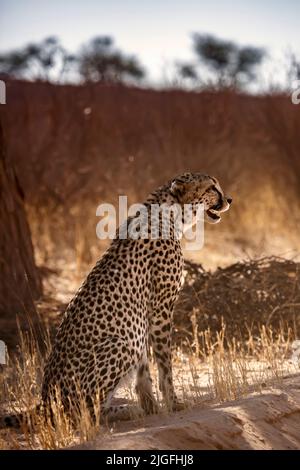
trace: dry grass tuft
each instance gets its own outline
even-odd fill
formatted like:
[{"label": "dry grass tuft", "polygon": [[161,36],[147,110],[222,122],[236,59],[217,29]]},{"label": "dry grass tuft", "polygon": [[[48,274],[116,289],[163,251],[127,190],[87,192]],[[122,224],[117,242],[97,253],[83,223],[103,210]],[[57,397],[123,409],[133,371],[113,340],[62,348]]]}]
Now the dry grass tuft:
[{"label": "dry grass tuft", "polygon": [[259,335],[253,336],[249,327],[249,337],[245,342],[233,337],[230,342],[226,336],[226,326],[223,322],[222,328],[219,332],[212,334],[211,329],[198,333],[190,347],[190,353],[187,353],[186,346],[184,352],[179,347],[175,352],[174,359],[176,375],[175,380],[182,399],[188,407],[197,404],[202,404],[208,401],[221,402],[232,400],[245,396],[254,391],[260,391],[266,387],[275,384],[280,385],[282,378],[290,374],[300,373],[299,364],[291,360],[293,340],[295,336],[291,329],[274,332],[271,328],[261,327]]},{"label": "dry grass tuft", "polygon": [[69,446],[73,443],[81,443],[92,439],[100,430],[100,401],[98,397],[94,402],[93,417],[87,407],[85,401],[81,399],[77,415],[71,419],[64,411],[59,391],[57,390],[51,404],[51,416],[42,414],[37,407],[40,401],[42,375],[45,363],[45,359],[50,351],[50,342],[49,331],[41,326],[39,333],[43,332],[43,349],[40,345],[42,340],[38,340],[35,332],[31,327],[29,331],[24,333],[19,328],[19,345],[17,353],[12,357],[8,359],[7,367],[0,376],[0,384],[1,396],[4,397],[5,411],[10,414],[17,414],[21,412],[25,419],[21,426],[22,438],[10,435],[9,440],[13,442],[13,448],[48,449],[57,449]]}]

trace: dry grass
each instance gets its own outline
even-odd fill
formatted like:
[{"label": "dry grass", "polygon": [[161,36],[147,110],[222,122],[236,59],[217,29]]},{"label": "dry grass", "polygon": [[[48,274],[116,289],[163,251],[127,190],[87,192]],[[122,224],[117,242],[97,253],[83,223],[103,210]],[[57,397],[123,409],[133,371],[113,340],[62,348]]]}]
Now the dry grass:
[{"label": "dry grass", "polygon": [[[289,360],[293,335],[291,331],[282,331],[275,334],[271,328],[262,328],[259,337],[253,337],[249,331],[248,342],[242,343],[233,338],[231,343],[225,342],[225,324],[215,338],[210,331],[200,332],[195,331],[195,340],[190,355],[178,348],[174,353],[174,382],[178,396],[187,408],[199,405],[207,405],[236,399],[256,390],[260,390],[275,383],[279,384],[282,377],[286,375],[299,372],[299,366]],[[42,354],[40,345],[32,331],[25,335],[20,331],[19,352],[10,359],[7,368],[2,374],[0,383],[1,395],[4,399],[6,411],[17,413],[21,410],[26,414],[28,423],[22,426],[22,432],[9,431],[1,437],[0,446],[5,448],[58,449],[90,440],[101,431],[100,418],[100,407],[96,401],[94,405],[95,419],[92,419],[83,399],[75,419],[71,422],[64,412],[58,392],[52,406],[52,418],[46,418],[35,412],[34,405],[38,403],[40,395],[41,379],[45,355],[49,349],[49,334],[44,330],[44,350]],[[133,388],[129,386],[118,391],[117,395],[132,402],[136,400]],[[166,413],[158,387],[156,368],[152,364],[152,373],[154,377],[154,388],[161,405],[161,412]],[[132,418],[136,418],[133,406]]]},{"label": "dry grass", "polygon": [[[80,400],[80,405],[75,417],[71,418],[64,412],[59,390],[57,390],[51,404],[51,413],[45,415],[39,412],[36,407],[40,400],[41,384],[45,360],[50,350],[50,340],[49,331],[41,326],[38,339],[35,331],[31,327],[25,335],[19,328],[19,341],[18,352],[12,357],[8,359],[8,364],[1,375],[0,386],[1,395],[4,399],[6,413],[19,414],[21,411],[25,419],[21,426],[22,437],[18,437],[13,433],[9,435],[9,440],[6,445],[11,442],[14,448],[47,449],[57,449],[68,446],[74,443],[81,443],[91,439],[100,431],[100,411],[99,398],[95,398],[93,418],[90,413],[84,400]],[[43,345],[41,350],[41,341]]]},{"label": "dry grass", "polygon": [[233,400],[246,395],[255,390],[259,391],[268,386],[280,382],[283,377],[289,374],[299,373],[299,364],[290,360],[293,342],[295,336],[291,329],[274,332],[271,327],[261,327],[259,336],[253,336],[249,327],[249,336],[247,341],[240,341],[233,337],[230,342],[226,336],[226,327],[223,323],[222,329],[215,335],[209,329],[203,332],[197,333],[192,347],[190,355],[178,348],[175,357],[175,364],[177,387],[181,391],[181,395],[187,406],[202,403],[210,399],[219,402]]}]

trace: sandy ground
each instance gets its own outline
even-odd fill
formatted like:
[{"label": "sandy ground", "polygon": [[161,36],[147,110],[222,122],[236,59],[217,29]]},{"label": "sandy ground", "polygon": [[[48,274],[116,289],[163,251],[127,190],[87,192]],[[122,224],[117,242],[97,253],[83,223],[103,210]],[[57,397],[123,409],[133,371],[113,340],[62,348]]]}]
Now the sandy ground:
[{"label": "sandy ground", "polygon": [[213,450],[228,449],[255,449],[260,450],[283,449],[300,449],[300,374],[283,380],[280,386],[269,388],[260,393],[252,393],[248,397],[203,409],[198,408],[169,415],[159,415],[133,421],[117,423],[113,432],[105,432],[93,441],[73,448],[80,449],[104,449],[108,450],[127,449],[147,449],[176,450],[209,449]]}]

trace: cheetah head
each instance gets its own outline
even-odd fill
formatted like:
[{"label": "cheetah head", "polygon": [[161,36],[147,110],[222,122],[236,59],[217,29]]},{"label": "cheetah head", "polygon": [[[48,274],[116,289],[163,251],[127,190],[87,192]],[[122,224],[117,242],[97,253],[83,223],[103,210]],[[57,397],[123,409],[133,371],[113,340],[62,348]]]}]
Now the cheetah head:
[{"label": "cheetah head", "polygon": [[206,221],[213,224],[220,222],[221,218],[221,213],[228,210],[232,201],[231,197],[225,195],[217,179],[210,176],[198,173],[185,173],[178,176],[170,182],[170,192],[180,204],[192,204],[194,208],[200,203],[204,204],[205,218]]}]

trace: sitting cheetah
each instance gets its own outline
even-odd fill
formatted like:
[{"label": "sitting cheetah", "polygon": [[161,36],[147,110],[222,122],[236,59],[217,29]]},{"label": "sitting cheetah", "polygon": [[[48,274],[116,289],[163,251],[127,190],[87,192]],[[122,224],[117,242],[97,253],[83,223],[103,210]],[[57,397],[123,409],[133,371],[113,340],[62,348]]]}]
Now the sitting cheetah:
[{"label": "sitting cheetah", "polygon": [[[152,390],[152,385],[148,363],[148,350],[151,343],[159,372],[159,386],[166,404],[169,410],[176,410],[181,407],[174,390],[172,379],[171,346],[172,312],[182,283],[183,257],[179,239],[175,235],[175,230],[171,223],[170,234],[168,238],[163,237],[160,224],[158,238],[144,237],[120,239],[118,232],[108,249],[92,270],[68,306],[58,330],[52,350],[45,367],[42,391],[42,403],[46,406],[49,402],[56,386],[60,391],[64,406],[68,410],[77,406],[80,393],[91,408],[95,395],[100,393],[101,407],[104,415],[111,410],[110,399],[121,381],[132,372],[136,373],[136,390],[142,409],[148,414],[157,412],[157,406]],[[193,208],[201,202],[204,206],[206,220],[211,223],[219,222],[221,212],[228,210],[232,200],[225,196],[216,178],[198,173],[183,173],[149,195],[144,205],[148,209],[153,204],[177,205],[192,204]],[[135,216],[127,218],[127,226],[135,220]],[[12,425],[12,419],[6,416],[6,425]]]}]

